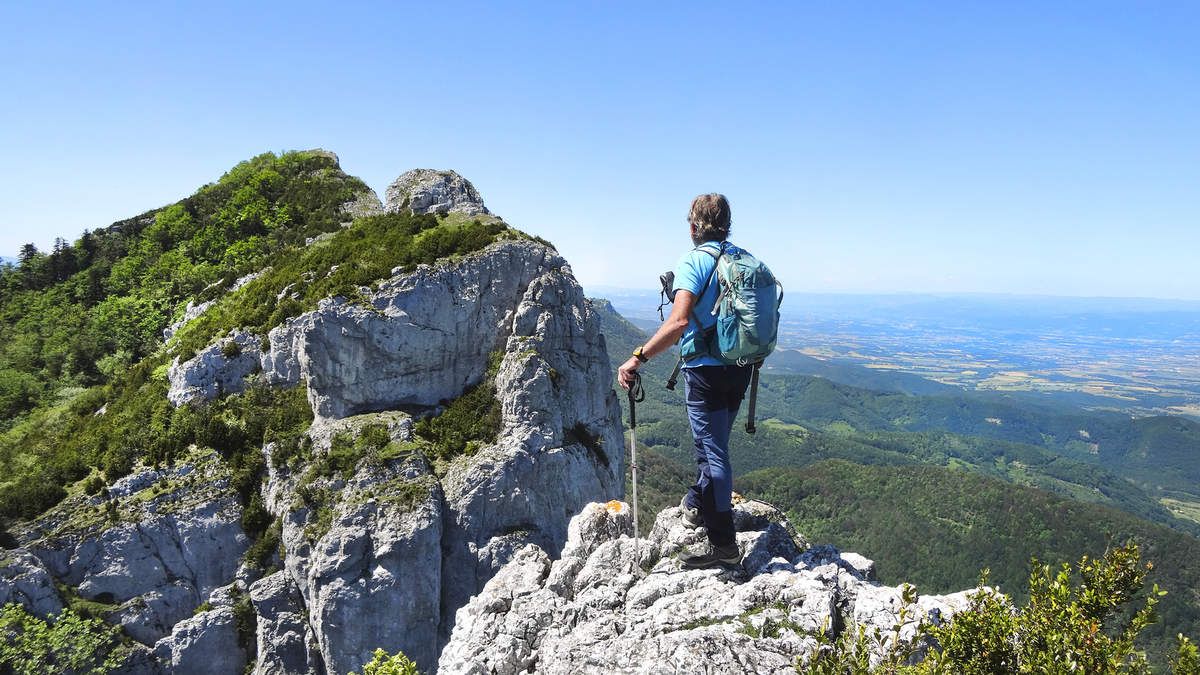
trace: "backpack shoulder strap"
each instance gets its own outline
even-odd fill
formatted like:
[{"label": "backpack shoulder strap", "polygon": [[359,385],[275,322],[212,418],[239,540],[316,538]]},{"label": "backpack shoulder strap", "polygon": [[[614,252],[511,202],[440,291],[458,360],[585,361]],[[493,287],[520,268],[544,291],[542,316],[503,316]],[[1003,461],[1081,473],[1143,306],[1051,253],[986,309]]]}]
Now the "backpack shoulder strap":
[{"label": "backpack shoulder strap", "polygon": [[720,258],[724,254],[725,250],[726,242],[722,241],[719,245],[719,251],[715,252],[703,244],[696,246],[693,250],[702,251],[713,257],[714,261],[713,271],[709,275],[697,296],[690,314],[698,330],[703,329],[703,325],[696,313],[695,308],[698,304],[717,273],[717,269]]}]

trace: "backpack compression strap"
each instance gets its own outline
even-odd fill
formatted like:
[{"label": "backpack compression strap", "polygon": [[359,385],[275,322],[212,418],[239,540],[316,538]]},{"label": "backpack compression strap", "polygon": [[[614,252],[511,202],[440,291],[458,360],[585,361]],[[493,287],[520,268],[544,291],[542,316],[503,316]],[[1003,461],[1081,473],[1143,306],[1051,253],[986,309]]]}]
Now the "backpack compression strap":
[{"label": "backpack compression strap", "polygon": [[748,434],[755,434],[756,430],[755,421],[755,415],[758,385],[759,381],[759,372],[763,362],[753,365],[750,388],[750,397],[749,401],[747,422],[745,427]]}]

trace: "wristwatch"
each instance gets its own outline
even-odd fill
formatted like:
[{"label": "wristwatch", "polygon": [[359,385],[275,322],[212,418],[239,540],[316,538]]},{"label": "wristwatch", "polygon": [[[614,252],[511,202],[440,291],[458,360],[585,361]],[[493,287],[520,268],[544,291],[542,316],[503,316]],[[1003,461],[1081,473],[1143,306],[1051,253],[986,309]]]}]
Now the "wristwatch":
[{"label": "wristwatch", "polygon": [[644,353],[644,346],[640,346],[633,351],[632,355],[640,361],[638,362],[645,363],[649,361],[648,357]]}]

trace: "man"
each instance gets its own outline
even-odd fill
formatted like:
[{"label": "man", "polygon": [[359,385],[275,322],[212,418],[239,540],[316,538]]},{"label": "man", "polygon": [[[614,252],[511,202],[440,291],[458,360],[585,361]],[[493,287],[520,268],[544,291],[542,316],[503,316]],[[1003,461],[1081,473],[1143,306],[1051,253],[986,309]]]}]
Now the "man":
[{"label": "man", "polygon": [[681,559],[685,567],[696,568],[740,564],[741,553],[736,541],[732,517],[732,471],[729,454],[729,439],[734,420],[751,378],[753,366],[726,365],[708,353],[706,334],[715,324],[714,310],[719,291],[713,272],[720,252],[735,252],[740,250],[728,241],[731,223],[729,202],[722,194],[704,194],[693,200],[688,219],[691,237],[695,248],[681,258],[674,271],[674,299],[672,312],[652,338],[618,369],[618,381],[626,390],[631,386],[634,372],[645,362],[681,341],[687,412],[694,441],[697,466],[697,479],[681,503],[686,521],[694,527],[704,524],[710,544],[708,551],[686,555]]}]

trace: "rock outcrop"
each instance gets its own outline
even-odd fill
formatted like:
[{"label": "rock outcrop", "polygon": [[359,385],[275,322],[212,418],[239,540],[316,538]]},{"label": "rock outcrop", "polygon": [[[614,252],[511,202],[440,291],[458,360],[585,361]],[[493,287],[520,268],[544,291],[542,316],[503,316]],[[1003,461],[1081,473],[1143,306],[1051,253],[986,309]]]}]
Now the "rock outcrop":
[{"label": "rock outcrop", "polygon": [[831,547],[801,551],[807,544],[794,538],[781,514],[753,501],[735,507],[737,538],[745,556],[741,569],[684,570],[674,556],[686,546],[699,544],[704,535],[685,526],[677,507],[660,513],[649,539],[632,539],[632,517],[625,503],[591,504],[570,523],[570,538],[557,561],[537,546],[526,546],[460,611],[450,640],[440,658],[439,673],[605,673],[793,673],[816,649],[815,633],[847,626],[879,627],[887,636],[900,624],[899,639],[912,641],[920,616],[948,617],[966,604],[966,594],[920,597],[910,604],[901,589],[880,586],[866,578],[862,556],[841,556]]},{"label": "rock outcrop", "polygon": [[[74,589],[82,599],[109,606],[103,617],[124,626],[127,634],[148,647],[171,633],[174,627],[219,588],[232,582],[249,542],[240,525],[242,509],[230,485],[228,469],[213,452],[179,462],[170,470],[145,469],[114,483],[106,495],[71,498],[18,534],[26,544],[22,550],[34,555],[55,580]],[[39,615],[56,602],[25,589],[29,584],[16,586],[26,598],[14,598]],[[24,579],[41,580],[36,572],[24,574]]]},{"label": "rock outcrop", "polygon": [[203,349],[193,358],[181,363],[177,356],[167,372],[170,385],[168,397],[176,406],[195,401],[207,401],[222,395],[240,392],[245,388],[245,378],[261,370],[261,339],[249,332],[234,330],[225,338]]},{"label": "rock outcrop", "polygon": [[386,210],[390,212],[410,211],[417,214],[432,213],[461,213],[467,215],[489,214],[480,195],[470,182],[455,172],[424,169],[416,169],[399,176],[386,190]]},{"label": "rock outcrop", "polygon": [[[237,330],[168,370],[170,400],[179,406],[242,391],[253,378],[270,387],[304,386],[315,417],[302,456],[280,459],[271,443],[263,448],[266,470],[261,502],[276,520],[281,546],[268,575],[238,564],[249,543],[239,526],[242,509],[215,455],[188,459],[167,470],[145,467],[108,488],[106,497],[77,497],[23,534],[31,565],[46,564],[46,576],[75,587],[82,597],[112,604],[108,618],[123,625],[142,644],[126,669],[132,672],[190,672],[200,651],[220,648],[230,662],[254,659],[254,673],[342,673],[360,669],[376,648],[404,652],[430,672],[453,626],[454,614],[519,550],[528,545],[556,551],[566,542],[568,520],[591,500],[622,497],[624,475],[620,415],[599,320],[565,262],[554,250],[522,238],[510,238],[453,262],[425,265],[382,281],[356,303],[333,297],[262,336]],[[495,441],[434,467],[416,450],[415,416],[438,414],[447,403],[479,383],[494,385],[500,420]],[[387,446],[335,471],[321,458],[369,433],[385,433]],[[246,596],[258,621],[252,651],[231,631],[229,589]],[[9,585],[36,588],[34,570],[12,577]],[[83,508],[95,514],[87,527],[65,526]],[[45,608],[59,599],[51,586],[48,596],[25,604]]]}]

